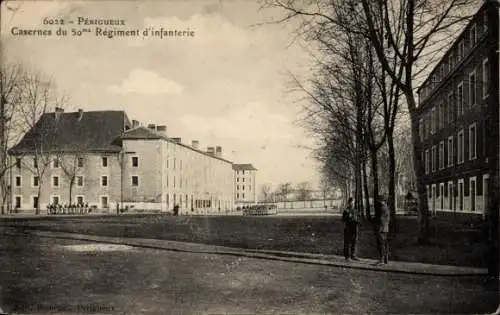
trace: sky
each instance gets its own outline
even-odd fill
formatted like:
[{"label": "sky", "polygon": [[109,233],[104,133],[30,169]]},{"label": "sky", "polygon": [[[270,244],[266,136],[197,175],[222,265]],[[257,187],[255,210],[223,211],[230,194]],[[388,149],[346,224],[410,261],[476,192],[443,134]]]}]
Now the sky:
[{"label": "sky", "polygon": [[[51,77],[59,90],[70,98],[64,111],[88,110],[125,110],[129,118],[145,124],[166,124],[169,137],[181,137],[184,144],[199,139],[201,148],[219,145],[223,147],[223,157],[235,163],[252,163],[258,170],[258,184],[269,183],[276,187],[279,183],[310,181],[315,188],[318,182],[317,166],[308,149],[314,142],[297,123],[301,95],[290,93],[290,72],[300,78],[306,78],[311,61],[311,55],[293,40],[294,26],[263,23],[281,16],[279,11],[261,10],[257,2],[252,0],[232,1],[192,0],[187,1],[159,0],[155,1],[10,1],[2,3],[1,22],[4,61],[18,63]],[[193,31],[195,36],[161,38],[143,35],[142,30],[150,28]],[[110,38],[96,34],[96,27],[103,29],[139,30],[140,35]],[[83,19],[105,19],[122,20],[125,25],[114,26],[98,25],[78,25],[79,17]],[[52,31],[52,36],[16,35],[19,29]],[[56,31],[60,27],[69,33],[65,36],[57,36]],[[46,23],[63,20],[64,25],[44,24],[44,17]],[[72,29],[83,34],[72,36]]]}]

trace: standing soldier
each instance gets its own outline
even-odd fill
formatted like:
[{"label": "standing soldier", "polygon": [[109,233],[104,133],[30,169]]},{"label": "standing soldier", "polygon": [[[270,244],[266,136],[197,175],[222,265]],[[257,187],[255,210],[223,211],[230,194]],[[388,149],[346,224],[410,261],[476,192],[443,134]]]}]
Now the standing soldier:
[{"label": "standing soldier", "polygon": [[348,202],[347,207],[343,212],[342,219],[345,223],[344,230],[344,256],[346,260],[352,259],[353,260],[359,260],[356,256],[356,247],[359,218],[353,206],[353,198],[349,198]]},{"label": "standing soldier", "polygon": [[377,230],[377,236],[378,242],[380,246],[380,260],[376,264],[387,264],[389,255],[388,236],[389,231],[390,215],[389,210],[385,201],[385,197],[381,194],[378,198],[378,203],[380,214],[379,222]]}]

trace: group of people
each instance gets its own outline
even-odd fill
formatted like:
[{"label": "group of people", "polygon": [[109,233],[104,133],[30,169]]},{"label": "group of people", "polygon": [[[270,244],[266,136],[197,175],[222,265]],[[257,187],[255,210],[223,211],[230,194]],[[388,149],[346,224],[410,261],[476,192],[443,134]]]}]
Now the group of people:
[{"label": "group of people", "polygon": [[[383,195],[379,195],[375,201],[375,229],[380,258],[377,264],[387,264],[389,259],[389,249],[388,238],[390,218],[390,213],[386,203],[385,197]],[[356,255],[358,232],[360,221],[360,216],[354,207],[353,202],[353,198],[349,198],[348,201],[347,206],[343,212],[342,217],[344,224],[344,256],[346,260],[352,259],[351,260],[357,261],[360,259]]]},{"label": "group of people", "polygon": [[91,212],[92,208],[87,203],[69,204],[64,204],[55,203],[47,205],[47,214],[86,214]]}]

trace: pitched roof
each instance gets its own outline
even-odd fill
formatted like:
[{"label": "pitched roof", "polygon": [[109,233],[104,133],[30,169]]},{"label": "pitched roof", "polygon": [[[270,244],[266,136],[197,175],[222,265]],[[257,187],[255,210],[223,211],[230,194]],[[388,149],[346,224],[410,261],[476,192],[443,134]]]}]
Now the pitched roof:
[{"label": "pitched roof", "polygon": [[123,139],[127,139],[129,140],[136,139],[166,139],[168,138],[143,126],[140,126],[133,129],[128,130],[119,138]]},{"label": "pitched roof", "polygon": [[251,164],[233,164],[233,170],[258,170]]},{"label": "pitched roof", "polygon": [[92,151],[119,152],[121,148],[120,136],[131,124],[125,112],[123,111],[90,111],[82,113],[81,120],[79,112],[60,113],[60,117],[56,120],[55,113],[47,113],[43,114],[34,126],[27,132],[19,143],[10,149],[9,153],[13,155],[33,152],[43,146],[43,150],[59,152]]}]

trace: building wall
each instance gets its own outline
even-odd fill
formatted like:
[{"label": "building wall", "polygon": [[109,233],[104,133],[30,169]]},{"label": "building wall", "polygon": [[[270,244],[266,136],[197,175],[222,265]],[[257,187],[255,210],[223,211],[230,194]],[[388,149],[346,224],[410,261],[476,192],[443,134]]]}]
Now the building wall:
[{"label": "building wall", "polygon": [[[162,139],[156,140],[123,140],[123,153],[109,154],[82,154],[84,166],[76,168],[76,175],[83,176],[83,186],[79,187],[76,181],[73,187],[72,203],[76,203],[77,196],[81,196],[90,206],[103,207],[102,198],[107,197],[107,207],[114,212],[117,204],[122,203],[126,206],[132,206],[137,209],[172,210],[175,204],[179,205],[181,212],[186,213],[194,212],[198,213],[223,212],[234,210],[233,189],[233,174],[232,163],[206,154],[183,145]],[[37,195],[37,188],[32,185],[36,170],[33,167],[33,156],[23,156],[20,168],[14,167],[12,171],[12,203],[16,206],[16,196],[21,198],[20,210],[33,210],[33,197]],[[40,206],[43,211],[53,198],[58,195],[60,204],[69,204],[69,180],[64,174],[61,161],[59,168],[47,167],[45,175],[40,183],[41,187]],[[52,187],[52,176],[59,176],[59,187]],[[74,155],[66,155],[62,160],[75,161]],[[20,187],[15,186],[18,175],[22,178]],[[103,156],[107,156],[107,167],[103,166]],[[107,185],[103,185],[103,176],[107,176]],[[137,158],[137,165],[133,166],[133,158]],[[134,183],[132,176],[137,176]]]},{"label": "building wall", "polygon": [[487,139],[489,103],[494,96],[493,89],[488,87],[493,70],[488,57],[493,46],[488,40],[485,24],[485,12],[481,10],[467,27],[427,79],[419,93],[421,104],[419,126],[419,135],[423,145],[421,160],[424,164],[429,206],[430,211],[450,211],[478,213],[484,212],[488,178]]},{"label": "building wall", "polygon": [[[131,162],[127,164],[125,170],[126,178],[130,178],[126,182],[127,201],[136,203],[145,202],[155,202],[157,208],[166,211],[171,211],[175,205],[179,206],[181,212],[186,213],[192,212],[201,213],[229,211],[233,209],[232,163],[222,160],[173,141],[160,139],[161,140],[125,140],[124,145],[125,152],[133,152],[139,159],[139,167],[131,169]],[[139,176],[140,187],[130,187],[132,175]]]},{"label": "building wall", "polygon": [[[31,210],[35,208],[33,199],[38,193],[38,186],[34,186],[34,179],[44,168],[43,176],[39,181],[40,189],[39,203],[42,210],[46,209],[47,205],[54,203],[54,197],[58,197],[60,204],[76,203],[79,197],[83,197],[83,202],[96,207],[102,208],[102,197],[108,197],[107,203],[110,208],[119,201],[120,193],[119,185],[120,181],[118,155],[111,153],[107,154],[81,153],[76,155],[72,154],[59,155],[59,168],[54,165],[55,156],[39,156],[38,168],[34,166],[34,155],[26,155],[20,158],[20,167],[14,166],[11,172],[12,194],[12,204],[16,209],[16,196],[21,198],[20,210]],[[64,172],[66,168],[68,174],[74,174],[75,178],[70,199],[70,177]],[[102,167],[102,159],[105,155],[108,160],[108,167]],[[50,164],[43,168],[44,160],[50,160]],[[103,176],[107,176],[107,186],[103,185]],[[58,177],[58,186],[54,186],[54,177]],[[78,158],[81,158],[83,163],[81,167],[78,166]],[[17,176],[21,178],[21,185],[18,186]],[[83,176],[80,186],[79,176]],[[11,157],[13,163],[17,158]]]},{"label": "building wall", "polygon": [[257,201],[256,182],[256,170],[234,170],[234,179],[235,177],[234,183],[235,195],[234,195],[236,202],[241,203],[251,203]]}]

